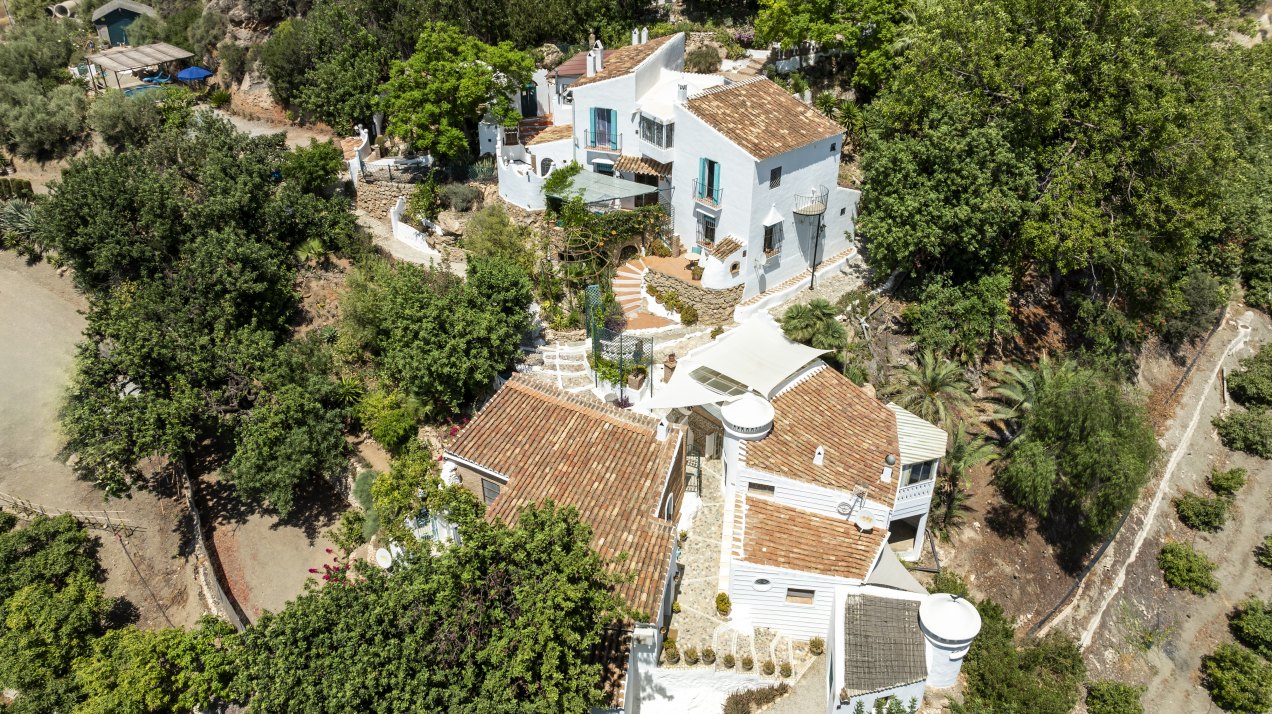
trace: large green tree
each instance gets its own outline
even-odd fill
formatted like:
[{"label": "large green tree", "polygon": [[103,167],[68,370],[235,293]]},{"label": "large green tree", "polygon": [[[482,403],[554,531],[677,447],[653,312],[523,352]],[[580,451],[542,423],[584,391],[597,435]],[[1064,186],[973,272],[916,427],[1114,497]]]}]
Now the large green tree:
[{"label": "large green tree", "polygon": [[420,32],[414,54],[404,62],[395,62],[385,85],[383,106],[389,117],[387,131],[407,141],[413,148],[443,157],[460,156],[467,150],[469,136],[485,112],[504,122],[515,120],[520,114],[509,97],[530,80],[534,65],[530,57],[505,42],[490,46],[464,33],[457,27],[441,22],[426,23]]},{"label": "large green tree", "polygon": [[1019,419],[1020,431],[1007,452],[1005,461],[994,480],[1009,498],[1050,522],[1066,545],[1067,555],[1080,557],[1093,540],[1107,534],[1136,499],[1158,454],[1158,446],[1141,399],[1108,374],[1087,368],[1056,369],[1030,402],[1029,410]]},{"label": "large green tree", "polygon": [[1266,148],[1272,61],[1266,49],[1242,47],[1228,39],[1233,19],[1211,4],[1134,0],[1109,5],[1080,0],[1038,4],[1021,0],[936,0],[926,3],[889,83],[867,109],[868,140],[863,155],[864,182],[860,230],[871,261],[882,269],[911,272],[916,286],[941,273],[960,284],[991,274],[1010,274],[1014,288],[1051,289],[1081,318],[1074,323],[1078,340],[1105,352],[1126,352],[1157,330],[1190,340],[1215,305],[1194,272],[1199,267],[1223,280],[1232,275],[1241,246],[1267,235],[1266,202],[1256,187],[1269,172]]},{"label": "large green tree", "polygon": [[600,557],[590,548],[591,532],[573,510],[546,506],[523,511],[515,528],[478,519],[461,528],[461,541],[431,556],[426,549],[413,552],[410,562],[400,562],[392,575],[368,571],[347,583],[338,581],[300,597],[279,614],[267,614],[245,633],[238,688],[253,712],[397,712],[420,711],[477,712],[540,712],[585,711],[602,703],[601,666],[591,658],[606,629],[628,613],[612,589],[614,581]]}]

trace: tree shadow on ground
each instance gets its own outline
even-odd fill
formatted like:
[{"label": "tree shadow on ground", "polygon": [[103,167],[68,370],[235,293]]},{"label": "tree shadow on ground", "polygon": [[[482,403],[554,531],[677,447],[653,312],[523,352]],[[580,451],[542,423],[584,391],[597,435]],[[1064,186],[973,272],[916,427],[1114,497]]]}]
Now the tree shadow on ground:
[{"label": "tree shadow on ground", "polygon": [[110,629],[116,629],[135,624],[140,620],[140,612],[136,605],[125,596],[115,597],[105,617],[105,624]]},{"label": "tree shadow on ground", "polygon": [[325,482],[321,482],[297,495],[290,513],[284,518],[280,518],[271,526],[271,530],[283,527],[292,527],[302,530],[310,545],[314,544],[323,531],[335,526],[341,515],[349,506],[341,496]]},{"label": "tree shadow on ground", "polygon": [[240,524],[247,522],[248,518],[261,510],[258,506],[246,502],[237,495],[232,484],[219,478],[204,478],[197,481],[197,502],[205,525],[217,525]]},{"label": "tree shadow on ground", "polygon": [[1014,540],[1023,540],[1027,535],[1030,526],[1027,511],[1021,507],[1006,503],[998,503],[993,505],[987,510],[985,521],[988,527],[995,533],[1004,538]]}]

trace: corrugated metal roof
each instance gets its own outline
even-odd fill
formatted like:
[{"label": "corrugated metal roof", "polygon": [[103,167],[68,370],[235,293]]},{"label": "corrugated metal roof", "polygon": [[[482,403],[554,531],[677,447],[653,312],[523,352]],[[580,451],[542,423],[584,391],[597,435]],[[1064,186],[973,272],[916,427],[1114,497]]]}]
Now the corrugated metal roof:
[{"label": "corrugated metal roof", "polygon": [[944,430],[932,424],[894,403],[886,404],[896,415],[901,464],[905,465],[943,458],[947,453],[948,435]]},{"label": "corrugated metal roof", "polygon": [[98,8],[92,15],[92,21],[96,22],[115,10],[121,9],[128,10],[140,15],[145,15],[153,17],[159,17],[158,12],[153,8],[147,5],[127,0],[113,0]]}]

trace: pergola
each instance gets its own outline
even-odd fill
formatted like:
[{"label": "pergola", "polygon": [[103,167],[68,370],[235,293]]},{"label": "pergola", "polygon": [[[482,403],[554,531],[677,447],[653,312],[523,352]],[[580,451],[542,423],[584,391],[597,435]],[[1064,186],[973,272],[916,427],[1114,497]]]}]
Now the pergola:
[{"label": "pergola", "polygon": [[103,70],[112,72],[115,76],[117,88],[123,89],[119,79],[120,73],[186,59],[193,57],[193,53],[167,43],[155,43],[140,46],[111,48],[86,57],[87,61]]}]

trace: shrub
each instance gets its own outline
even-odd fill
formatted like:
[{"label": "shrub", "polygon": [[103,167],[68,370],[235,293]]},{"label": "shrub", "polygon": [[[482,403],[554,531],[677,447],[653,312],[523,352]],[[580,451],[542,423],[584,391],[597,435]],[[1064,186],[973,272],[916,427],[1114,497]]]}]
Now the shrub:
[{"label": "shrub", "polygon": [[1216,494],[1226,497],[1232,497],[1244,486],[1247,480],[1247,471],[1242,468],[1234,468],[1226,471],[1213,470],[1207,480],[1208,485]]},{"label": "shrub", "polygon": [[435,221],[441,209],[441,204],[438,192],[438,186],[431,176],[427,181],[417,184],[407,202],[407,213],[417,221],[424,219]]},{"label": "shrub", "polygon": [[1203,685],[1209,690],[1211,698],[1221,709],[1237,712],[1263,712],[1272,707],[1272,667],[1250,651],[1236,644],[1224,643],[1217,648],[1214,653],[1204,658],[1202,663]]},{"label": "shrub", "polygon": [[129,97],[120,92],[108,92],[96,97],[88,109],[88,122],[90,127],[99,133],[107,144],[117,149],[144,143],[161,126],[162,118],[159,110],[152,98],[142,95]]},{"label": "shrub", "polygon": [[1174,500],[1174,504],[1178,517],[1182,523],[1191,529],[1209,533],[1217,532],[1223,528],[1227,519],[1229,504],[1228,500],[1217,496],[1208,498],[1192,493],[1188,493]]},{"label": "shrub", "polygon": [[783,682],[772,686],[756,689],[747,690],[731,694],[725,701],[722,714],[751,714],[771,704],[788,692],[790,688],[787,683]]},{"label": "shrub", "polygon": [[721,65],[721,59],[715,48],[703,46],[691,51],[685,56],[684,65],[686,71],[696,73],[711,73],[717,71]]},{"label": "shrub", "polygon": [[282,174],[286,180],[293,183],[303,191],[315,194],[321,193],[336,179],[344,166],[343,151],[330,140],[320,143],[311,138],[308,147],[298,147],[287,153],[283,161]]},{"label": "shrub", "polygon": [[692,325],[697,323],[699,319],[699,314],[695,307],[691,305],[684,305],[679,311],[680,319],[683,325]]},{"label": "shrub", "polygon": [[665,242],[660,239],[656,239],[650,243],[649,254],[659,257],[670,257],[672,252]]},{"label": "shrub", "polygon": [[1272,535],[1267,535],[1260,546],[1255,547],[1255,559],[1258,564],[1264,567],[1272,568]]},{"label": "shrub", "polygon": [[1111,680],[1101,680],[1088,683],[1085,701],[1087,708],[1088,714],[1143,714],[1143,708],[1139,701],[1145,690],[1142,688]]},{"label": "shrub", "polygon": [[233,84],[238,84],[243,78],[247,69],[247,51],[243,46],[231,41],[224,41],[218,45],[218,55],[225,78]]},{"label": "shrub", "polygon": [[683,651],[683,656],[686,664],[693,665],[698,664],[700,658],[699,653],[696,647],[690,646]]},{"label": "shrub", "polygon": [[780,666],[779,670],[781,678],[789,678],[793,676],[793,670],[792,665],[788,662],[783,662]]},{"label": "shrub", "polygon": [[483,207],[471,216],[465,227],[462,242],[463,247],[472,254],[483,256],[497,256],[525,265],[530,264],[529,255],[523,230],[511,220],[501,204],[495,203]]},{"label": "shrub", "polygon": [[748,671],[752,670],[754,666],[754,662],[753,657],[749,655],[742,656],[741,662],[743,670]]},{"label": "shrub", "polygon": [[1230,629],[1237,640],[1266,659],[1272,662],[1272,602],[1251,598],[1239,606],[1231,615],[1229,623]]},{"label": "shrub", "polygon": [[767,676],[772,676],[776,670],[776,664],[771,660],[765,660],[761,666],[761,673]]},{"label": "shrub", "polygon": [[215,108],[223,108],[229,105],[232,99],[231,94],[225,90],[218,89],[210,93],[208,99],[208,103]]},{"label": "shrub", "polygon": [[713,648],[709,647],[705,647],[701,652],[701,659],[704,664],[711,665],[715,663],[717,655]]},{"label": "shrub", "polygon": [[1204,594],[1217,591],[1219,584],[1212,574],[1217,565],[1185,543],[1169,543],[1161,549],[1158,558],[1158,563],[1163,572],[1163,578],[1169,586],[1190,591],[1196,594]]},{"label": "shrub", "polygon": [[681,607],[678,600],[673,601],[671,609],[674,614],[677,614],[681,612]]},{"label": "shrub", "polygon": [[461,212],[467,212],[473,209],[480,201],[483,193],[475,187],[459,183],[450,183],[442,186],[439,190],[439,194],[442,204],[449,209]]},{"label": "shrub", "polygon": [[819,637],[814,637],[809,642],[809,650],[812,655],[819,656],[825,652],[825,642],[823,638]]},{"label": "shrub", "polygon": [[543,191],[546,196],[560,196],[564,194],[570,189],[574,177],[582,171],[582,166],[576,161],[552,170],[544,182]]},{"label": "shrub", "polygon": [[1221,440],[1225,447],[1241,451],[1263,458],[1272,458],[1272,417],[1266,411],[1251,411],[1232,412],[1225,416],[1215,418],[1212,423],[1217,429]]},{"label": "shrub", "polygon": [[1241,360],[1238,370],[1229,375],[1227,381],[1227,389],[1232,398],[1248,408],[1260,408],[1272,407],[1272,349],[1265,345],[1256,355]]},{"label": "shrub", "polygon": [[719,614],[727,616],[731,611],[731,601],[729,595],[723,592],[721,592],[716,595],[715,602],[716,608]]},{"label": "shrub", "polygon": [[731,669],[735,666],[736,662],[735,656],[732,654],[725,654],[722,658],[722,663],[725,668]]},{"label": "shrub", "polygon": [[945,593],[952,594],[965,599],[970,597],[969,591],[965,583],[961,577],[952,571],[948,570],[943,570],[935,576],[933,583],[929,588],[930,593]]},{"label": "shrub", "polygon": [[30,157],[63,154],[74,149],[73,145],[85,131],[86,99],[82,88],[74,85],[60,85],[45,93],[34,79],[11,85],[7,90],[10,96],[6,106],[0,106],[0,125],[5,127],[19,154]]},{"label": "shrub", "polygon": [[367,536],[364,531],[366,516],[361,510],[351,509],[343,513],[338,525],[327,533],[332,542],[344,553],[348,554],[367,541]]},{"label": "shrub", "polygon": [[715,326],[711,331],[709,336],[713,340],[720,336],[724,331],[723,326]]},{"label": "shrub", "polygon": [[372,438],[392,453],[399,451],[417,431],[417,422],[405,399],[397,392],[389,393],[377,390],[369,393],[360,401],[356,409],[358,418]]}]

